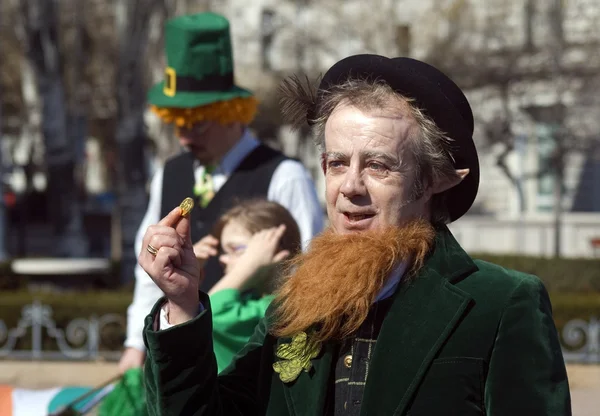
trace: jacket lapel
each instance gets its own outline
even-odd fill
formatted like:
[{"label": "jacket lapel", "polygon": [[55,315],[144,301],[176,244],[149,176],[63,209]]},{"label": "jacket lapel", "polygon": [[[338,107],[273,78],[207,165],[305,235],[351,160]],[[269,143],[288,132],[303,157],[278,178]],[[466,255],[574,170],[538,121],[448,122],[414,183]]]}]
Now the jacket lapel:
[{"label": "jacket lapel", "polygon": [[452,284],[454,280],[472,273],[477,270],[476,266],[454,239],[446,227],[437,232],[435,250],[417,277],[410,283],[403,285],[399,288],[380,332],[371,362],[368,379],[364,392],[361,415],[400,415],[404,414],[417,388],[430,365],[439,350],[466,311],[471,300],[469,295]]},{"label": "jacket lapel", "polygon": [[[316,359],[312,360],[312,369],[308,372],[302,371],[296,380],[290,383],[285,383],[283,387],[285,396],[289,411],[290,416],[301,416],[310,415],[319,416],[323,414],[330,378],[333,349],[331,343],[325,343],[320,354]],[[279,340],[278,345],[283,341]]]}]

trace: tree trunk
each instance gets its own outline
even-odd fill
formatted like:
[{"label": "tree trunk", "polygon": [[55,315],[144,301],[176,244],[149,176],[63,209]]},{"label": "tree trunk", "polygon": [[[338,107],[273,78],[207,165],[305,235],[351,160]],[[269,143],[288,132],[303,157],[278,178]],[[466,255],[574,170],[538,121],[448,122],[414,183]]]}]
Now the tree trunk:
[{"label": "tree trunk", "polygon": [[119,156],[118,165],[118,181],[117,190],[119,205],[118,209],[121,226],[121,283],[127,283],[133,279],[137,256],[134,245],[136,233],[147,207],[145,146],[147,140],[143,118],[146,105],[146,91],[144,83],[145,53],[150,18],[155,2],[139,0],[135,1],[120,0],[116,5],[124,18],[119,20],[119,57],[117,85],[118,118],[115,137]]},{"label": "tree trunk", "polygon": [[87,240],[84,234],[82,214],[75,179],[75,143],[73,139],[73,132],[69,131],[65,96],[59,51],[57,5],[54,0],[29,2],[29,15],[27,20],[30,26],[28,33],[29,43],[29,58],[33,63],[36,72],[39,93],[42,100],[42,131],[46,153],[48,206],[50,221],[53,226],[53,237],[57,243],[53,245],[53,255],[60,257],[85,257],[87,253]]},{"label": "tree trunk", "polygon": [[551,26],[551,64],[553,74],[556,80],[558,101],[556,104],[553,123],[559,123],[555,129],[554,138],[555,146],[554,169],[555,173],[554,188],[554,208],[553,212],[554,216],[554,257],[561,257],[563,197],[565,166],[565,160],[568,150],[565,146],[565,141],[568,137],[564,132],[564,114],[562,110],[563,97],[564,89],[560,81],[562,70],[561,63],[563,54],[564,38],[563,25],[564,21],[562,0],[553,0],[552,5],[549,11],[549,19]]},{"label": "tree trunk", "polygon": [[[36,72],[32,62],[27,56],[21,56],[21,91],[24,106],[20,135],[13,156],[14,165],[22,168],[26,176],[26,183],[25,188],[18,199],[17,211],[18,219],[15,225],[17,238],[15,255],[19,257],[27,255],[27,210],[21,208],[21,201],[31,193],[31,167],[34,162],[43,162],[43,157],[40,150],[43,146],[43,140],[41,136],[41,119],[42,105],[37,85]],[[20,41],[25,47],[29,43],[26,33],[26,29],[21,18],[18,32]]]},{"label": "tree trunk", "polygon": [[555,258],[560,258],[562,254],[561,246],[562,236],[563,192],[564,186],[564,168],[561,163],[557,163],[557,168],[556,168],[554,184],[553,188],[554,202],[553,216],[554,238],[553,246],[554,250],[553,254]]},{"label": "tree trunk", "polygon": [[527,235],[527,224],[526,220],[527,206],[527,201],[524,188],[525,177],[524,172],[524,168],[525,164],[523,162],[522,157],[527,145],[527,139],[520,135],[515,138],[515,148],[520,162],[519,173],[515,185],[518,197],[518,230],[516,234],[517,238],[516,245],[518,252],[522,253],[526,253]]},{"label": "tree trunk", "polygon": [[2,89],[0,85],[0,187],[1,191],[0,198],[0,261],[4,261],[8,256],[6,250],[6,228],[7,224],[6,219],[6,211],[4,195],[4,164],[2,152],[2,143],[4,142],[3,133],[2,102]]},{"label": "tree trunk", "polygon": [[[147,68],[149,68],[150,78],[150,83],[154,84],[164,79],[165,67],[164,36],[164,26],[166,21],[176,15],[178,7],[186,7],[184,3],[171,1],[163,1],[154,11],[154,14],[149,23],[148,50]],[[180,151],[179,145],[177,141],[173,139],[173,126],[163,123],[161,119],[150,113],[149,107],[145,113],[150,116],[146,118],[146,122],[147,134],[151,137],[155,145],[155,150],[152,155],[155,160],[163,161]],[[151,165],[149,175],[154,172]]]}]

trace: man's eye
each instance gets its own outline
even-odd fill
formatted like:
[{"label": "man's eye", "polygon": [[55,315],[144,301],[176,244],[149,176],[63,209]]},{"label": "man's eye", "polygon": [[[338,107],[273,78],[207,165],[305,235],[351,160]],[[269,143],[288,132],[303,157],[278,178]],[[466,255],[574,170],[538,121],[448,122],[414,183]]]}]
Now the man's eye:
[{"label": "man's eye", "polygon": [[341,167],[342,166],[342,162],[337,160],[333,160],[328,162],[328,167],[333,168]]},{"label": "man's eye", "polygon": [[370,162],[368,165],[369,169],[376,170],[384,170],[386,169],[384,165],[380,163],[376,162]]}]

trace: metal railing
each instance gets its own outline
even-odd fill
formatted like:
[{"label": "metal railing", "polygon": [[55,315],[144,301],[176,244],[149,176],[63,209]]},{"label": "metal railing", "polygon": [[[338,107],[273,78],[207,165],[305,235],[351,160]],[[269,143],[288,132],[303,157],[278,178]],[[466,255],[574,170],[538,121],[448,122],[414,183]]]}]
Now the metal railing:
[{"label": "metal railing", "polygon": [[[58,328],[52,316],[52,308],[35,300],[32,304],[24,306],[16,328],[8,329],[4,321],[0,319],[0,358],[54,360],[94,360],[99,359],[116,360],[122,352],[101,348],[104,344],[102,338],[105,329],[114,325],[124,333],[127,320],[119,314],[108,314],[100,316],[92,316],[88,319],[78,318],[69,322],[64,329]],[[48,350],[43,348],[44,330],[49,338],[55,339],[57,350]],[[27,337],[29,334],[31,338],[31,349],[17,349],[18,341]]]},{"label": "metal railing", "polygon": [[[104,344],[102,337],[103,331],[113,324],[120,333],[125,333],[126,322],[125,317],[117,314],[108,314],[98,317],[92,315],[89,319],[83,318],[78,318],[69,322],[64,329],[58,328],[52,317],[52,308],[37,301],[23,307],[21,315],[16,328],[8,329],[4,321],[0,319],[0,358],[52,360],[95,360],[100,359],[117,360],[121,354],[120,350],[103,349]],[[588,320],[574,319],[565,324],[561,332],[563,354],[567,362],[592,363],[600,363],[600,321],[595,316]],[[55,340],[57,348],[53,350],[47,350],[43,349],[44,329],[48,337]],[[31,349],[21,349],[17,348],[18,341],[27,337],[29,334],[31,338]]]},{"label": "metal railing", "polygon": [[588,321],[581,319],[575,319],[566,323],[562,330],[563,355],[567,362],[594,363],[600,363],[600,322],[596,317],[592,317]]}]

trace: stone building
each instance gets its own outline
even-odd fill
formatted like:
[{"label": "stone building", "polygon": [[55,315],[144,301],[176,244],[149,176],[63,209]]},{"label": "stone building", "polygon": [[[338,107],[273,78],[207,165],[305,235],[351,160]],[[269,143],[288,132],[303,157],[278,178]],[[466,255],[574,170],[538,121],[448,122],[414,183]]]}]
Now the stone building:
[{"label": "stone building", "polygon": [[[340,58],[354,53],[373,52],[389,56],[406,55],[430,62],[448,72],[466,92],[475,113],[476,125],[475,140],[481,155],[481,191],[469,216],[452,227],[465,238],[463,243],[475,250],[527,251],[533,254],[552,254],[556,200],[562,200],[561,251],[570,256],[593,255],[590,239],[600,235],[599,214],[583,214],[600,212],[600,173],[598,113],[600,109],[600,98],[595,92],[600,82],[600,4],[592,0],[529,0],[521,1],[489,0],[375,0],[370,2],[325,0],[317,2],[308,0],[286,1],[265,0],[249,3],[239,0],[212,2],[211,7],[231,18],[239,82],[260,92],[273,86],[283,75],[300,71],[315,77]],[[313,147],[304,138],[287,132],[284,126],[281,132],[282,145],[289,152],[299,154],[319,179],[318,158]],[[499,242],[485,245],[472,236],[485,229]],[[557,166],[564,166],[559,175],[555,174]]]},{"label": "stone building", "polygon": [[[404,55],[430,62],[447,72],[466,92],[475,113],[476,127],[474,138],[480,152],[482,172],[480,193],[470,214],[453,226],[464,245],[476,250],[529,251],[533,254],[546,254],[551,252],[555,201],[562,200],[563,245],[568,255],[592,255],[589,239],[600,234],[600,185],[600,164],[597,151],[600,98],[595,92],[600,84],[600,4],[595,0],[374,0],[368,2],[352,0],[161,0],[171,13],[179,14],[210,10],[222,13],[231,20],[237,82],[256,91],[262,102],[261,112],[253,126],[262,138],[281,146],[288,154],[301,158],[312,172],[323,195],[323,182],[316,150],[304,132],[292,132],[280,122],[276,88],[282,78],[294,72],[304,72],[314,79],[336,61],[351,54],[369,52],[392,56]],[[89,16],[94,54],[89,64],[91,100],[88,106],[97,127],[92,134],[103,140],[115,119],[114,89],[115,69],[109,63],[114,60],[115,24],[119,19],[116,0],[94,0],[86,13],[95,8],[99,12]],[[160,40],[164,16],[153,16],[145,59],[148,63],[148,83],[161,79],[164,65]],[[177,150],[171,132],[148,113],[147,126],[161,160]],[[19,82],[4,80],[5,134],[9,113],[6,99],[21,99],[18,89],[8,90]],[[478,232],[500,242],[487,246],[473,237]],[[19,77],[18,61],[10,60],[14,64],[7,73]],[[551,173],[557,163],[565,166],[560,176]],[[98,182],[97,189],[107,186]]]}]

